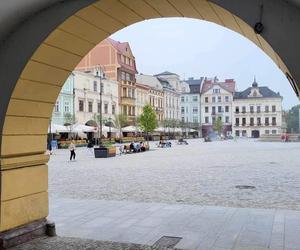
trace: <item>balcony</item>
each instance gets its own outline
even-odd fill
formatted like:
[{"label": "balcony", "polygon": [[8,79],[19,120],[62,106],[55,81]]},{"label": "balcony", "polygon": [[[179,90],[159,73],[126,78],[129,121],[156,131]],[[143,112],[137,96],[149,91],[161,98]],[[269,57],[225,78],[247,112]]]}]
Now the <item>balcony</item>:
[{"label": "balcony", "polygon": [[131,105],[134,106],[135,104],[136,98],[124,96],[122,96],[121,99],[121,104]]}]

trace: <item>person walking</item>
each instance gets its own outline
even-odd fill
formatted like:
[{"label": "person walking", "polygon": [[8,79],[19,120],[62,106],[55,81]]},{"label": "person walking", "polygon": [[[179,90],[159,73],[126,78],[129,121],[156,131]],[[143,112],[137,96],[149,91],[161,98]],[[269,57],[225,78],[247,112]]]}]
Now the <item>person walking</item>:
[{"label": "person walking", "polygon": [[74,141],[71,141],[71,142],[69,146],[70,154],[70,160],[71,162],[73,158],[75,162],[76,153],[75,152],[76,147],[75,146]]}]

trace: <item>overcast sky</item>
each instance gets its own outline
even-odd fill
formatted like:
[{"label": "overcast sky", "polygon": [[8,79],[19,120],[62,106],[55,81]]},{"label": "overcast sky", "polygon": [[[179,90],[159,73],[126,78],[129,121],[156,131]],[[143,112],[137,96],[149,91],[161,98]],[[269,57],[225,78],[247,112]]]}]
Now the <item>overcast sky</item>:
[{"label": "overcast sky", "polygon": [[268,86],[276,92],[280,92],[284,99],[283,104],[285,109],[289,108],[294,105],[298,104],[298,100],[285,76],[267,55],[254,44],[246,38],[232,31],[218,25],[209,22],[185,18],[160,18],[141,22],[128,27],[112,35],[112,38],[121,42],[128,41],[136,59],[137,68],[139,73],[150,74],[156,74],[167,70],[178,74],[183,78],[193,77],[196,78],[203,76],[212,77],[216,76],[221,80],[228,78],[235,78],[238,90],[243,90],[251,85],[255,75],[257,81],[260,86]]}]

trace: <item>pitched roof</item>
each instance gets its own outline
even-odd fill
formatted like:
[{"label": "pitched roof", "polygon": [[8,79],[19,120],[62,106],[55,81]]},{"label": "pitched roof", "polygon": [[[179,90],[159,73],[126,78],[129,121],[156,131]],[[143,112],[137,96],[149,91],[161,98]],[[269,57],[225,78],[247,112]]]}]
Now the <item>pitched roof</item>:
[{"label": "pitched roof", "polygon": [[159,76],[170,75],[174,75],[178,76],[178,74],[167,71],[164,71],[164,72],[154,75],[155,76]]},{"label": "pitched roof", "polygon": [[199,79],[190,78],[187,80],[184,81],[189,84],[190,89],[190,93],[193,94],[197,94],[201,92],[201,87],[204,77],[200,77]]},{"label": "pitched roof", "polygon": [[160,82],[163,88],[169,89],[173,91],[175,91],[175,90],[172,85],[168,82],[169,81],[165,79],[160,77],[157,77],[157,78]]},{"label": "pitched roof", "polygon": [[112,45],[112,46],[122,54],[126,53],[126,48],[130,47],[128,42],[122,42],[116,41],[111,38],[107,38],[107,39]]},{"label": "pitched roof", "polygon": [[199,79],[189,78],[187,78],[189,79],[184,81],[186,82],[190,85],[201,85],[204,79],[204,77],[200,77]]},{"label": "pitched roof", "polygon": [[219,85],[222,88],[232,93],[236,92],[235,91],[235,81],[232,79],[226,79],[225,82],[218,82],[210,80],[204,80],[203,84],[202,85],[201,93],[205,93],[206,92],[210,89],[215,85]]},{"label": "pitched roof", "polygon": [[146,85],[150,87],[158,90],[162,90],[162,86],[160,82],[157,78],[157,77],[149,75],[142,75],[144,74],[138,75],[137,73],[136,78],[136,82],[142,84]]},{"label": "pitched roof", "polygon": [[279,98],[281,97],[280,94],[273,91],[267,87],[265,86],[261,86],[263,87],[258,87],[259,92],[261,95],[262,96],[253,97],[249,97],[249,95],[251,92],[252,87],[250,87],[243,91],[239,92],[235,92],[234,97],[234,99],[239,99],[256,98]]}]

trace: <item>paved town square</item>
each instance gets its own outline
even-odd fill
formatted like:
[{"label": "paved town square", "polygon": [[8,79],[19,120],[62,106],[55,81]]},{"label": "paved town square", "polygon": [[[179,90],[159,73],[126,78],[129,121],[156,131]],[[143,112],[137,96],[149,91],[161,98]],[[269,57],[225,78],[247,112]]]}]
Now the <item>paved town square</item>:
[{"label": "paved town square", "polygon": [[[65,150],[56,150],[49,163],[49,172],[50,214],[48,219],[55,221],[58,235],[64,237],[72,237],[100,241],[94,249],[119,249],[113,242],[128,244],[122,248],[144,249],[165,246],[160,244],[168,236],[167,240],[175,240],[175,249],[224,250],[234,249],[238,250],[253,249],[265,250],[269,249],[296,250],[299,245],[300,211],[300,194],[299,143],[265,142],[247,139],[207,142],[200,139],[189,140],[189,145],[178,145],[173,142],[172,148],[157,148],[152,141],[150,152],[117,156],[113,158],[97,159],[85,148],[77,148],[77,161],[68,162],[69,151]],[[43,241],[44,246],[51,248],[74,240],[67,238],[53,241]],[[29,250],[33,245],[26,246]],[[36,246],[40,247],[39,241]]]},{"label": "paved town square", "polygon": [[[143,153],[130,154],[103,159],[95,159],[93,154],[89,153],[86,148],[77,148],[77,160],[73,162],[68,162],[69,154],[68,150],[56,150],[51,157],[49,164],[49,193],[52,198],[94,199],[107,200],[122,200],[140,202],[157,202],[235,207],[274,208],[300,210],[300,190],[299,143],[265,142],[245,139],[209,142],[205,143],[200,139],[188,140],[189,145],[177,145],[173,142],[172,148],[156,148],[155,143],[151,143],[151,151]],[[240,189],[235,186],[253,186],[249,189]]]}]

